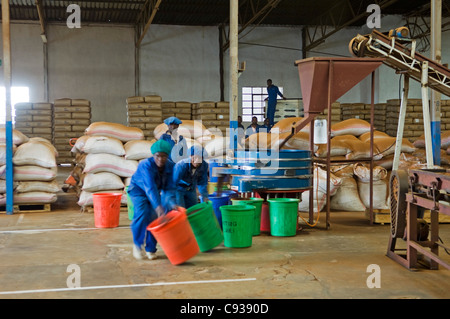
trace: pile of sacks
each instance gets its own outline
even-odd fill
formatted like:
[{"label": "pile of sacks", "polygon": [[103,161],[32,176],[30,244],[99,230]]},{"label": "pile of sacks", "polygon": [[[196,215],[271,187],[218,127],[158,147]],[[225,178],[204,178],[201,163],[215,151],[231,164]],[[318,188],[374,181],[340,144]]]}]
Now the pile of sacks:
[{"label": "pile of sacks", "polygon": [[75,166],[71,174],[76,183],[75,189],[79,198],[78,205],[84,208],[93,206],[93,193],[123,193],[122,200],[122,205],[126,205],[127,201],[125,187],[129,185],[130,180],[137,168],[139,161],[148,158],[152,156],[150,149],[153,141],[145,140],[144,134],[141,129],[133,127],[128,127],[118,123],[100,122],[93,122],[85,131],[85,135],[78,138],[71,151],[75,156]]},{"label": "pile of sacks", "polygon": [[[139,162],[152,156],[151,149],[152,144],[168,130],[167,124],[162,123],[154,129],[154,140],[146,140],[142,130],[135,127],[128,127],[118,123],[100,122],[94,122],[86,129],[85,134],[77,139],[71,151],[75,157],[75,166],[71,173],[75,181],[74,188],[79,198],[77,204],[83,208],[93,206],[93,198],[92,194],[97,193],[122,192],[122,206],[127,204],[125,189],[129,184],[132,176],[136,170]],[[219,154],[223,155],[225,148],[225,138],[214,134],[203,126],[200,121],[184,120],[178,129],[178,134],[185,138],[188,148],[194,145],[201,145],[213,156]]]},{"label": "pile of sacks", "polygon": [[[46,139],[38,137],[29,138],[18,130],[13,130],[13,170],[14,204],[47,204],[54,203],[57,199],[56,193],[61,190],[56,180],[57,172],[57,167],[56,158],[58,154],[54,146]],[[0,132],[0,205],[6,205],[6,146],[5,129],[3,128]]]},{"label": "pile of sacks", "polygon": [[[450,131],[441,131],[441,148],[440,152],[441,166],[445,167],[450,165]],[[425,137],[423,133],[423,135],[419,137],[415,142],[414,140],[414,146],[417,148],[416,151],[411,154],[414,158],[409,157],[404,160],[412,164],[416,161],[422,163],[426,163]]]},{"label": "pile of sacks", "polygon": [[[357,163],[332,166],[330,172],[330,210],[336,211],[361,212],[370,207],[370,164]],[[389,209],[389,180],[390,172],[381,166],[374,166],[373,173],[373,209]],[[318,165],[314,165],[313,202],[313,208],[314,212],[322,211],[327,203],[326,170]],[[299,212],[309,212],[309,191],[300,194],[302,200],[299,204]]]},{"label": "pile of sacks", "polygon": [[[206,151],[208,155],[208,160],[213,160],[218,158],[222,158],[226,155],[226,151],[229,147],[229,136],[227,136],[227,132],[223,132],[215,128],[206,128],[201,121],[191,120],[182,120],[182,124],[178,126],[177,134],[182,136],[186,141],[188,151],[191,146],[202,146]],[[154,133],[154,138],[158,139],[168,130],[168,126],[166,124],[162,123],[155,128]]]},{"label": "pile of sacks", "polygon": [[[357,164],[333,165],[330,169],[330,209],[337,211],[364,211],[370,207],[370,164],[355,163]],[[370,160],[370,123],[360,119],[349,119],[331,125],[330,156],[332,160]],[[373,157],[374,161],[373,180],[373,209],[389,209],[388,183],[394,157],[396,138],[379,131],[374,131]],[[274,148],[289,134],[294,123],[302,120],[302,117],[283,120],[277,123],[272,130],[279,129],[278,138],[273,138],[273,134],[261,133],[257,136],[251,136],[247,139],[249,148],[264,145],[259,139],[268,140],[267,146]],[[326,168],[314,165],[313,206],[315,212],[322,210],[326,204]],[[306,126],[286,143],[283,148],[309,150],[309,126]],[[403,161],[407,158],[413,160],[413,155],[418,149],[407,139],[403,139],[401,149]],[[327,144],[315,144],[314,149],[314,155],[318,158],[327,158]],[[303,192],[302,201],[299,205],[299,211],[309,212],[309,192]],[[264,134],[272,136],[265,138]]]}]

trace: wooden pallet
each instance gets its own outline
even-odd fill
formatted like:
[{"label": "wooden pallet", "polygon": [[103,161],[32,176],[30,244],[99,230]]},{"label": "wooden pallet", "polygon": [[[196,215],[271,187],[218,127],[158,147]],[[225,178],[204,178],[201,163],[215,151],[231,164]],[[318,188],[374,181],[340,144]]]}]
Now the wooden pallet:
[{"label": "wooden pallet", "polygon": [[[390,210],[386,209],[374,209],[373,212],[374,216],[373,214],[374,219],[373,222],[377,224],[390,224],[391,219],[390,218]],[[442,214],[439,214],[439,223],[443,224],[444,223],[450,223],[450,216]],[[429,210],[425,210],[424,217],[423,219],[429,223],[430,223],[430,216],[431,212]],[[366,213],[366,217],[370,220],[369,210],[366,210],[365,215]]]},{"label": "wooden pallet", "polygon": [[[13,211],[15,214],[18,213],[33,213],[50,212],[51,210],[51,204],[15,204],[17,205],[13,205]],[[6,213],[6,206],[0,206],[0,213]]]}]

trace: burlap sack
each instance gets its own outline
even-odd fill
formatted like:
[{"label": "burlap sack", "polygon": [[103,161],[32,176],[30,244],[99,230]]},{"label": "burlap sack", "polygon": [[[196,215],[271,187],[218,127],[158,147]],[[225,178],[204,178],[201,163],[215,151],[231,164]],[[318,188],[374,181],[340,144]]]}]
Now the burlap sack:
[{"label": "burlap sack", "polygon": [[370,123],[364,120],[358,119],[349,119],[333,124],[331,127],[331,135],[334,136],[345,135],[349,134],[350,135],[359,136],[365,133],[370,132]]},{"label": "burlap sack", "polygon": [[141,129],[134,127],[128,127],[124,125],[118,123],[102,122],[93,122],[86,128],[85,135],[94,136],[107,136],[116,138],[123,142],[127,142],[131,140],[140,140],[145,139],[144,133]]}]

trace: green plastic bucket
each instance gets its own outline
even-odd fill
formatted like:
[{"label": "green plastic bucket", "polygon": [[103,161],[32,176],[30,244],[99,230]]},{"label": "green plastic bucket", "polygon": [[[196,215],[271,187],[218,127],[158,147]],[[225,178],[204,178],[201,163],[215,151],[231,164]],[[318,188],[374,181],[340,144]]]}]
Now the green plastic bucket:
[{"label": "green plastic bucket", "polygon": [[250,247],[252,244],[253,224],[254,222],[255,206],[249,205],[225,205],[220,207],[222,218],[222,226],[224,238],[224,246],[232,248],[237,248]]},{"label": "green plastic bucket", "polygon": [[128,185],[127,187],[126,185],[125,190],[127,197],[127,202],[128,216],[129,220],[133,220],[134,213],[134,209],[132,201],[129,195],[128,194]]},{"label": "green plastic bucket", "polygon": [[188,219],[193,231],[197,241],[199,247],[201,252],[205,252],[210,250],[214,248],[223,242],[224,238],[221,228],[217,219],[214,213],[212,205],[209,201],[208,203],[203,203],[197,204],[189,208],[186,212]]},{"label": "green plastic bucket", "polygon": [[245,198],[240,197],[236,198],[232,198],[231,200],[233,205],[240,205],[242,204],[247,205],[251,205],[255,207],[254,222],[253,232],[252,234],[253,236],[260,235],[261,227],[260,228],[261,222],[261,217],[262,205],[264,201],[262,198],[250,197],[252,198]]},{"label": "green plastic bucket", "polygon": [[295,236],[297,231],[298,215],[298,207],[299,199],[289,198],[276,198],[274,199],[269,199],[270,223],[270,231],[272,236]]}]

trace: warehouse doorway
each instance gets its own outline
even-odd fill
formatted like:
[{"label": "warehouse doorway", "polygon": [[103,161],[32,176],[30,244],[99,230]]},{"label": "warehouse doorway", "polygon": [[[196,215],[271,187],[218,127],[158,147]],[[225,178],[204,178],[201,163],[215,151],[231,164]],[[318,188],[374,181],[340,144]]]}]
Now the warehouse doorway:
[{"label": "warehouse doorway", "polygon": [[[25,102],[29,102],[29,87],[25,87],[19,86],[21,87],[11,87],[11,96],[12,114],[13,124],[15,121],[15,104]],[[5,124],[6,118],[6,94],[5,87],[0,87],[0,124]]]}]

